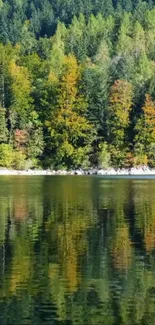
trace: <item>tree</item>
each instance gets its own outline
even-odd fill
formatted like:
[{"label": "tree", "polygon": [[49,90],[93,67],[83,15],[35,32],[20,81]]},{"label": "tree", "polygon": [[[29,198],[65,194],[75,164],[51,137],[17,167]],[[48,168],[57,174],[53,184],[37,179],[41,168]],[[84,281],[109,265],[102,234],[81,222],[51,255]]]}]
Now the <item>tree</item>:
[{"label": "tree", "polygon": [[0,108],[0,143],[5,142],[7,141],[8,133],[7,127],[6,124],[6,110],[4,108]]},{"label": "tree", "polygon": [[[106,122],[106,118],[108,114],[108,101],[110,82],[111,82],[110,71],[111,60],[110,58],[109,49],[105,41],[102,41],[93,62],[89,61],[84,67],[82,73],[82,90],[85,94],[88,101],[87,116],[89,120],[94,126],[97,133],[97,144],[104,141],[106,136],[107,131]],[[95,148],[96,151],[96,145]]]},{"label": "tree", "polygon": [[137,21],[136,21],[134,25],[133,32],[133,52],[137,59],[137,56],[138,58],[140,54],[145,52],[145,44],[146,42],[145,37],[145,33],[143,28],[141,24]]},{"label": "tree", "polygon": [[[155,103],[152,99],[149,94],[146,94],[144,107],[143,105],[142,109],[142,113],[141,117],[137,122],[135,129],[136,130],[135,143],[135,155],[136,159],[139,157],[147,157],[147,161],[145,158],[146,165],[148,161],[148,163],[152,166],[154,166],[155,154]],[[141,151],[139,151],[139,148],[141,148]]]},{"label": "tree", "polygon": [[[30,112],[31,112],[32,108],[31,87],[30,77],[27,69],[28,68],[17,65],[13,60],[10,64],[10,74],[12,82],[11,85],[11,107],[10,111],[18,116],[17,117],[17,122],[16,120],[17,126],[18,126],[22,128],[25,127],[28,122]],[[12,125],[11,117],[11,113],[10,115],[10,121]]]},{"label": "tree", "polygon": [[79,18],[75,17],[73,17],[72,23],[70,26],[68,33],[66,48],[68,53],[74,53],[74,54],[78,60],[82,61],[86,58],[87,52],[87,41],[86,24],[84,15],[80,14]]},{"label": "tree", "polygon": [[50,63],[51,71],[55,73],[56,75],[60,75],[62,71],[63,57],[64,59],[65,51],[65,42],[66,30],[65,25],[59,22],[57,28],[56,32],[52,39],[52,48],[49,54],[50,56]]},{"label": "tree", "polygon": [[129,126],[130,122],[130,115],[132,107],[132,103],[133,93],[132,86],[129,82],[122,80],[117,80],[112,87],[109,102],[109,115],[108,119],[109,137],[109,144],[111,144],[111,153],[113,157],[113,162],[114,162],[116,158],[116,165],[123,162],[125,157],[123,157],[124,153],[124,149],[125,151],[129,150],[129,146],[127,143],[127,130]]},{"label": "tree", "polygon": [[122,55],[122,56],[130,54],[132,51],[132,39],[130,35],[131,33],[131,15],[127,13],[124,13],[122,21],[120,28],[119,33],[116,50],[118,55]]},{"label": "tree", "polygon": [[57,103],[57,107],[55,111],[51,112],[51,119],[46,123],[48,127],[50,132],[51,138],[52,151],[54,155],[54,160],[57,165],[63,165],[69,167],[74,166],[78,167],[85,163],[88,159],[88,154],[92,140],[92,126],[87,120],[85,116],[87,105],[87,103],[83,96],[78,95],[78,83],[80,76],[79,67],[75,57],[70,55],[64,59],[64,72],[61,78],[60,83],[59,93]]}]

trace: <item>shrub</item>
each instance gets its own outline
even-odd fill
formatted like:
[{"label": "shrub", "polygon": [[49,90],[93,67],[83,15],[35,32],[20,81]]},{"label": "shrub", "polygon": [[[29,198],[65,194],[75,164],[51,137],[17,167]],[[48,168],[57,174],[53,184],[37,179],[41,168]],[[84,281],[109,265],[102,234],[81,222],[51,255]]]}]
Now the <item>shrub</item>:
[{"label": "shrub", "polygon": [[149,164],[151,167],[155,167],[155,143],[152,143],[149,145],[148,152],[147,156],[148,154],[148,160]]},{"label": "shrub", "polygon": [[39,164],[39,160],[36,158],[31,158],[33,159],[28,158],[25,162],[25,169],[29,169],[38,168],[40,169],[41,168]]},{"label": "shrub", "polygon": [[147,166],[148,164],[148,155],[146,154],[146,150],[144,144],[142,143],[136,143],[134,149],[134,154],[133,165],[136,166]]},{"label": "shrub", "polygon": [[99,168],[105,168],[105,169],[109,167],[110,166],[111,158],[110,154],[108,150],[108,146],[106,142],[103,143],[102,142],[99,146],[100,150],[98,157],[98,164]]},{"label": "shrub", "polygon": [[25,169],[26,160],[25,162],[26,156],[20,151],[15,151],[14,153],[13,164],[13,168],[18,169],[16,170],[21,170]]},{"label": "shrub", "polygon": [[136,155],[133,160],[134,167],[135,166],[147,166],[148,164],[148,158],[146,154],[138,154],[140,155]]},{"label": "shrub", "polygon": [[13,149],[11,145],[7,144],[3,144],[5,143],[1,144],[0,145],[0,166],[4,167],[11,168],[13,163],[14,158]]}]

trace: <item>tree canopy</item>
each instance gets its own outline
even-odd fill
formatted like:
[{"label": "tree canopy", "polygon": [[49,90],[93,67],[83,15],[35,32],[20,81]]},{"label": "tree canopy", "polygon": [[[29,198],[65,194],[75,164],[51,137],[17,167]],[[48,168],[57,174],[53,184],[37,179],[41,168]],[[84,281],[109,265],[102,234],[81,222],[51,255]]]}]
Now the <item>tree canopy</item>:
[{"label": "tree canopy", "polygon": [[155,146],[154,126],[155,76],[155,12],[154,1],[109,1],[105,0],[91,1],[54,1],[2,0],[0,4],[0,143],[2,153],[1,166],[5,165],[5,156],[11,155],[9,166],[17,168],[21,157],[21,168],[41,167],[66,168],[96,166],[104,166],[108,160],[108,165],[117,167],[137,165],[147,165],[154,166]]}]

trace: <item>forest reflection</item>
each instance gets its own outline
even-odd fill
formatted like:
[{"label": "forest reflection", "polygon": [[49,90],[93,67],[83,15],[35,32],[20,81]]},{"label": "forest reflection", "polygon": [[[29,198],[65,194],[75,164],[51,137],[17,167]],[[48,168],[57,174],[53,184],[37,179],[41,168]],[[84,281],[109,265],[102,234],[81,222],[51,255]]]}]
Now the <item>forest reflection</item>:
[{"label": "forest reflection", "polygon": [[0,324],[93,324],[140,324],[155,324],[155,311],[154,307],[155,299],[155,261],[154,257],[155,247],[155,180],[130,179],[105,179],[97,177],[60,177],[24,177],[0,178],[0,309]]}]

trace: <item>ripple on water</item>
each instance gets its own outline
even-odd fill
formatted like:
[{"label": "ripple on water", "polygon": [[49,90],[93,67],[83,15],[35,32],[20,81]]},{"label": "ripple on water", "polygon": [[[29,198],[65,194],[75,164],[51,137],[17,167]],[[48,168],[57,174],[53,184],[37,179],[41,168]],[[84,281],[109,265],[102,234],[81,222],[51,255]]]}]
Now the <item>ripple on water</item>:
[{"label": "ripple on water", "polygon": [[39,177],[32,178],[0,177],[0,325],[28,324],[51,325],[99,325],[103,324],[114,325],[140,325],[155,324],[155,200],[155,180],[141,179],[121,179],[93,177]]}]

